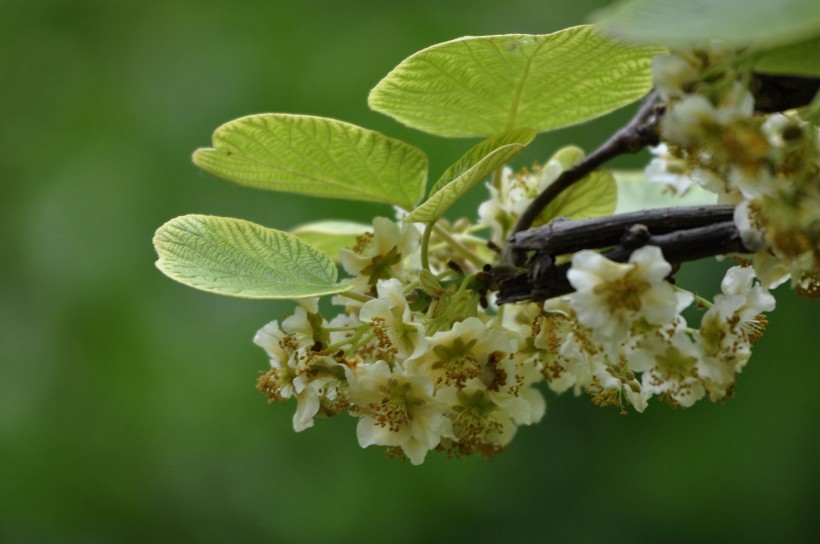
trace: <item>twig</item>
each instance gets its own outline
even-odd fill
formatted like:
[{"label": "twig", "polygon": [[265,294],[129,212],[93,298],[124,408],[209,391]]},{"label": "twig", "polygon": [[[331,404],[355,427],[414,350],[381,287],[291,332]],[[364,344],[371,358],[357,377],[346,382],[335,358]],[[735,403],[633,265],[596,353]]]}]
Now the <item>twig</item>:
[{"label": "twig", "polygon": [[454,250],[466,260],[481,269],[486,263],[485,261],[466,247],[443,228],[437,224],[434,224],[433,230],[437,236],[441,238]]},{"label": "twig", "polygon": [[[730,215],[729,220],[719,220],[713,223],[652,234],[644,222],[634,224],[622,231],[620,243],[602,254],[609,259],[618,262],[627,262],[633,251],[646,245],[658,246],[666,259],[676,270],[681,263],[706,257],[731,253],[750,253],[743,244],[740,235]],[[527,269],[511,274],[509,269],[503,267],[499,285],[498,303],[505,303],[528,300],[533,301],[544,300],[572,292],[573,288],[566,277],[571,263],[556,265],[554,255],[545,250],[536,250],[529,260]],[[597,231],[595,223],[589,221],[581,228],[587,232],[573,238],[580,246],[561,243],[557,247],[569,252],[591,247],[603,247],[599,245],[588,245],[584,242]],[[667,228],[661,223],[660,232]],[[727,208],[722,206],[714,208]]]},{"label": "twig", "polygon": [[535,250],[557,255],[583,249],[599,248],[613,245],[619,242],[626,229],[635,224],[645,225],[653,234],[662,234],[679,230],[732,220],[734,207],[730,205],[713,205],[664,208],[652,209],[615,215],[579,220],[569,220],[558,218],[546,225],[513,235],[507,242],[513,255],[518,261],[523,253]]},{"label": "twig", "polygon": [[[511,231],[511,237],[529,228],[538,216],[554,198],[566,189],[586,176],[601,165],[615,157],[627,153],[635,153],[649,145],[655,145],[659,142],[656,126],[655,107],[658,100],[657,94],[653,92],[646,97],[641,106],[632,119],[627,125],[619,130],[601,146],[577,164],[565,171],[549,186],[542,193],[538,195],[522,214]],[[508,259],[509,255],[505,251],[505,262],[512,264]]]}]

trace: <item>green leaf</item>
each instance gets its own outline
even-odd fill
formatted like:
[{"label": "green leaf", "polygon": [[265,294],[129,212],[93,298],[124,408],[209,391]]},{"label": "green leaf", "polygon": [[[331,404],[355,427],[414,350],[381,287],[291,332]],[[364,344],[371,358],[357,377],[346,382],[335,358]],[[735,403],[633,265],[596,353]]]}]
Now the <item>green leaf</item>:
[{"label": "green leaf", "polygon": [[809,77],[820,77],[820,36],[803,42],[772,49],[761,53],[754,65],[755,71],[760,73]]},{"label": "green leaf", "polygon": [[441,136],[456,137],[491,136],[511,129],[528,127],[541,132],[587,121],[641,98],[651,89],[650,60],[662,50],[657,48],[628,46],[602,36],[590,26],[577,26],[547,35],[505,35],[462,38],[429,47],[405,59],[370,92],[368,103],[372,109],[386,114],[411,127]]},{"label": "green leaf", "polygon": [[345,291],[350,287],[337,284],[337,268],[326,255],[292,234],[263,227],[245,220],[201,215],[186,215],[171,220],[157,230],[153,242],[159,257],[156,265],[164,274],[183,284],[209,292],[243,298],[276,299],[291,299],[325,295]]},{"label": "green leaf", "polygon": [[612,172],[617,185],[617,206],[614,213],[623,213],[658,208],[681,206],[708,205],[717,203],[717,195],[696,185],[691,186],[684,194],[677,194],[663,183],[650,182],[646,180],[643,170],[617,170]]},{"label": "green leaf", "polygon": [[820,31],[820,2],[816,0],[626,0],[607,7],[593,17],[603,31],[619,38],[637,42],[663,44],[673,46],[684,46],[716,39],[727,45],[748,45],[753,44],[776,45],[794,42],[817,35]]},{"label": "green leaf", "polygon": [[569,145],[558,150],[550,159],[550,161],[557,161],[561,166],[561,171],[569,169],[582,161],[585,156],[584,152],[580,147]]},{"label": "green leaf", "polygon": [[339,261],[339,253],[341,249],[354,247],[358,237],[367,232],[373,232],[373,227],[367,224],[347,221],[324,220],[301,225],[291,230],[292,233],[322,252],[332,257],[334,261]]},{"label": "green leaf", "polygon": [[222,125],[213,133],[213,148],[200,148],[193,154],[194,163],[204,170],[237,183],[257,188],[316,196],[394,204],[410,210],[423,195],[429,162],[423,152],[408,144],[351,124],[327,118],[286,114],[261,114],[240,118]]},{"label": "green leaf", "polygon": [[805,118],[807,122],[815,124],[820,124],[820,92],[818,92],[812,101],[808,106],[807,110],[805,113]]},{"label": "green leaf", "polygon": [[617,200],[617,190],[613,176],[608,170],[599,169],[594,171],[558,195],[544,210],[533,224],[533,227],[544,224],[557,217],[564,217],[570,219],[581,219],[611,215],[615,209]]},{"label": "green leaf", "polygon": [[496,169],[500,167],[532,141],[536,133],[530,129],[517,129],[485,140],[472,148],[449,167],[431,189],[431,196],[405,219],[412,222],[433,222],[440,218],[448,208],[464,194]]}]

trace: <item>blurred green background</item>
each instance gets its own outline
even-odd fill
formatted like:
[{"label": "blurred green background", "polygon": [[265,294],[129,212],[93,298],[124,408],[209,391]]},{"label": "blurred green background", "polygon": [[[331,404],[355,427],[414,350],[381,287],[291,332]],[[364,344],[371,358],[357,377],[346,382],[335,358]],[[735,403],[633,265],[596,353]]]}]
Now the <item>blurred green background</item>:
[{"label": "blurred green background", "polygon": [[[290,543],[339,542],[661,542],[809,542],[815,536],[820,495],[816,330],[820,307],[782,291],[768,331],[739,380],[736,397],[719,406],[704,401],[689,410],[674,410],[655,402],[643,416],[596,408],[585,398],[548,396],[548,414],[540,425],[521,429],[508,452],[493,459],[451,461],[432,453],[420,468],[386,459],[379,450],[358,448],[353,418],[318,421],[317,427],[296,435],[290,424],[294,405],[269,406],[253,385],[268,360],[250,341],[258,327],[290,311],[292,305],[220,298],[177,285],[153,268],[152,231],[172,216],[195,212],[240,217],[282,229],[316,218],[366,219],[391,212],[386,207],[308,199],[242,188],[197,171],[189,160],[194,148],[208,145],[217,125],[244,114],[274,111],[332,116],[405,139],[430,153],[433,178],[474,141],[427,138],[367,109],[366,92],[399,61],[423,47],[464,35],[549,32],[580,23],[605,0],[523,1],[222,1],[0,0],[0,221],[3,253],[0,269],[0,542],[184,542],[262,541]],[[518,164],[544,159],[560,145],[574,141],[590,150],[629,114],[627,110],[582,127],[542,135]],[[689,266],[680,281],[707,294],[715,291],[720,264]],[[478,189],[458,211],[471,214],[482,195]]]}]

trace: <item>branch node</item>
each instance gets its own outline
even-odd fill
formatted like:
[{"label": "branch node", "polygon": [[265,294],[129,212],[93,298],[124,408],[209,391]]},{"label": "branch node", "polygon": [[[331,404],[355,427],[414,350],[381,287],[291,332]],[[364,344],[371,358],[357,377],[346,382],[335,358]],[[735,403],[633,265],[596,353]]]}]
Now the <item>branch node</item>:
[{"label": "branch node", "polygon": [[664,257],[677,272],[680,263],[718,255],[751,252],[743,245],[738,229],[733,222],[733,206],[717,205],[658,209],[590,219],[556,221],[514,236],[508,243],[512,257],[521,264],[518,268],[506,266],[500,267],[503,273],[491,274],[498,278],[499,293],[498,302],[539,301],[569,293],[573,290],[567,278],[570,263],[556,265],[556,256],[569,254],[585,249],[601,249],[604,256],[616,262],[627,262],[636,249],[648,245],[659,247]]}]

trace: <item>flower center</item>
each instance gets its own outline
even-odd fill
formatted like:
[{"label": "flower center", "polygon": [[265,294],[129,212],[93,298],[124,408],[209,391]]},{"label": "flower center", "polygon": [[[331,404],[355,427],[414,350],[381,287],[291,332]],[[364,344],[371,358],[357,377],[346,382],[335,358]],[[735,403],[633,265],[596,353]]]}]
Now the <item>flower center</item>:
[{"label": "flower center", "polygon": [[633,277],[634,268],[621,278],[608,282],[597,287],[596,292],[605,291],[606,298],[605,299],[609,310],[614,313],[615,312],[626,310],[636,312],[641,309],[641,294],[650,287],[648,283],[644,281],[636,280]]}]

